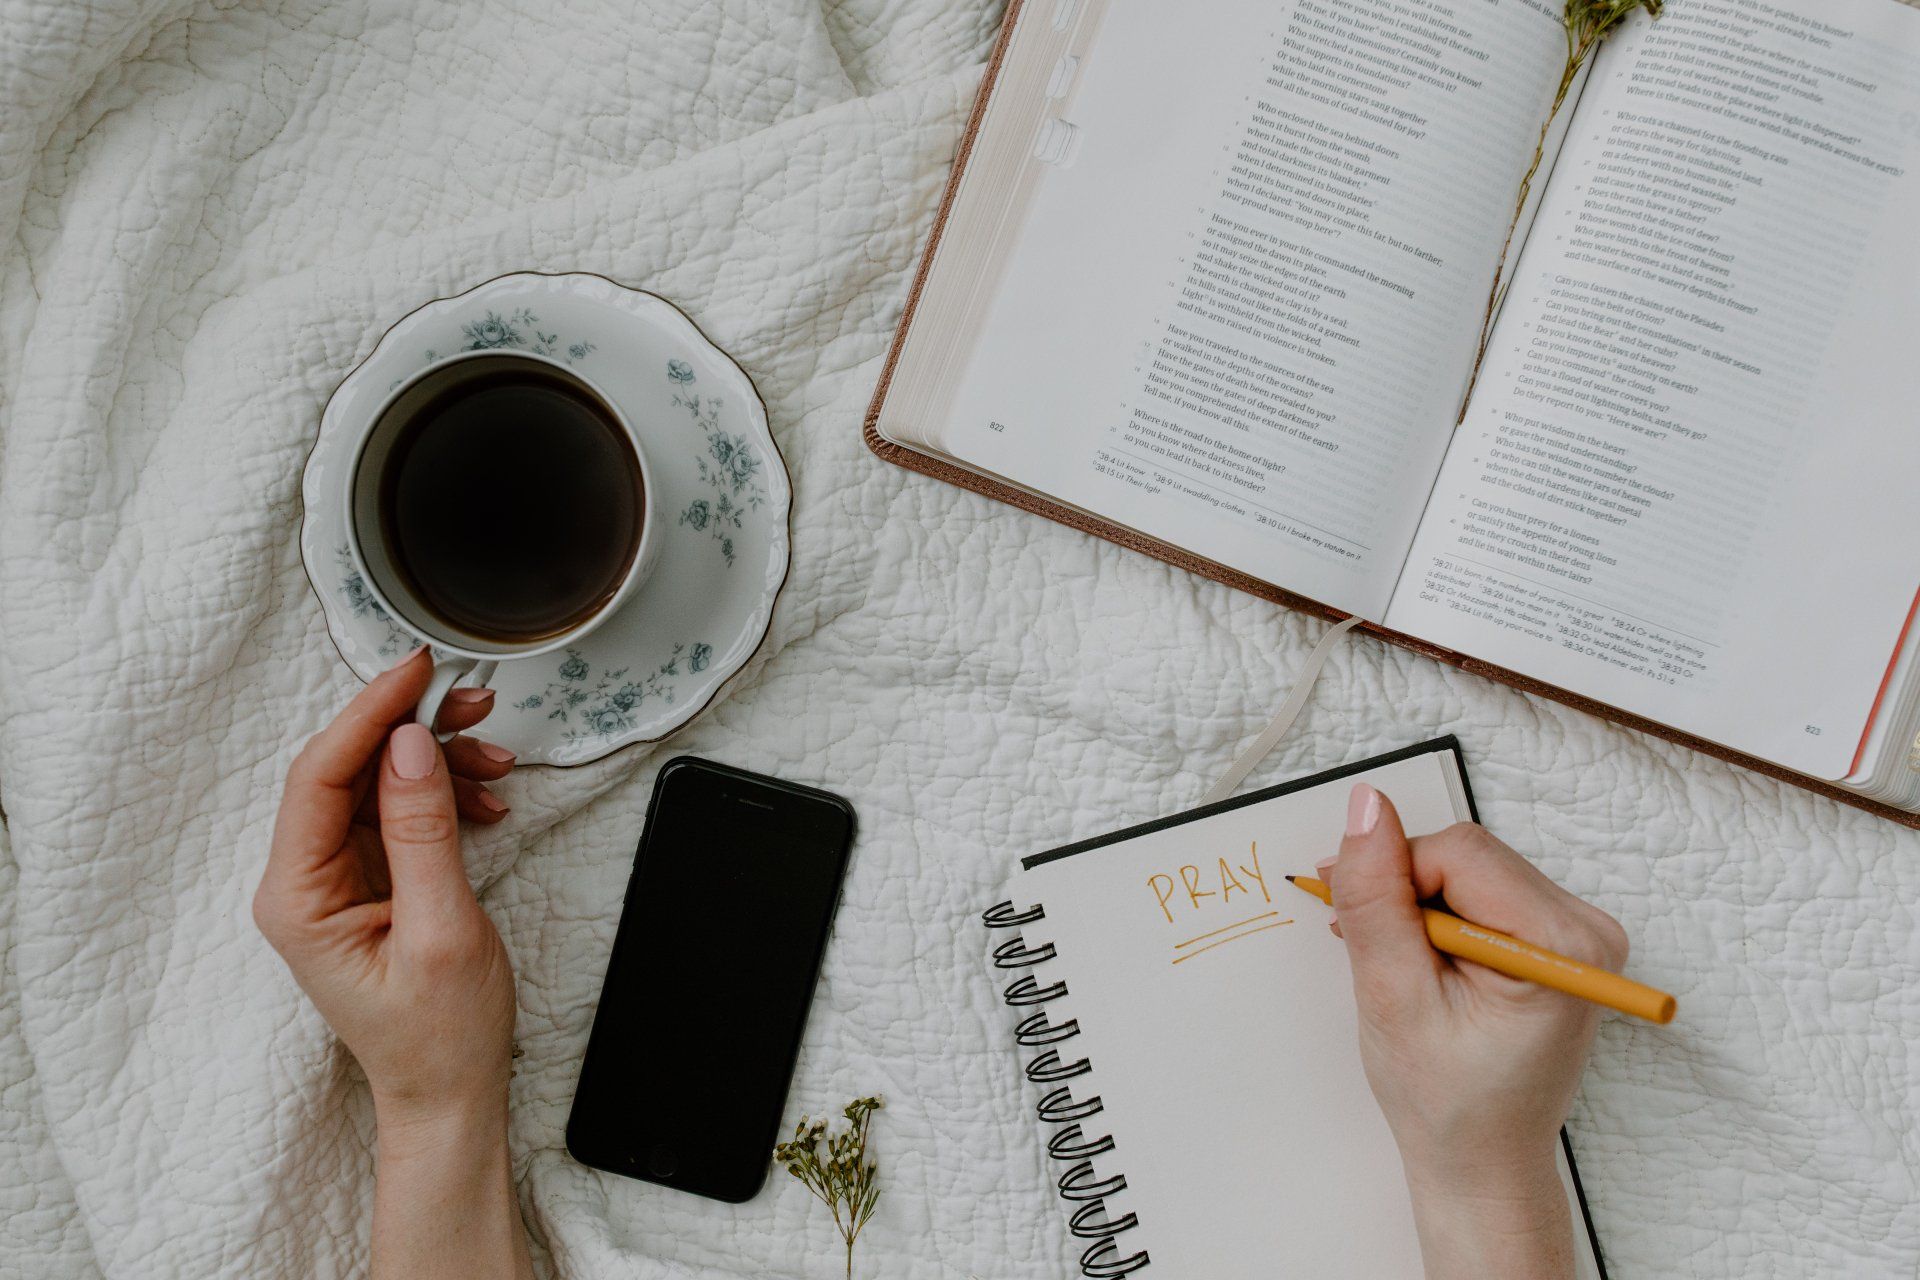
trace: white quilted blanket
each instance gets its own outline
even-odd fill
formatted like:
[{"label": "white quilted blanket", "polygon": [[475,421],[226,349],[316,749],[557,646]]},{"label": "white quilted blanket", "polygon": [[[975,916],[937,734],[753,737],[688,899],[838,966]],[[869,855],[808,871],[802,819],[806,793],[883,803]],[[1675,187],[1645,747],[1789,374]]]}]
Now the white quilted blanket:
[{"label": "white quilted blanket", "polygon": [[[1191,803],[1277,702],[1320,625],[870,459],[857,430],[997,17],[989,0],[580,0],[566,9],[521,0],[0,0],[0,1017],[0,1272],[39,1277],[323,1277],[363,1274],[373,1133],[355,1071],[251,927],[247,912],[287,760],[355,686],[328,643],[295,546],[300,472],[325,396],[394,317],[511,269],[592,270],[675,297],[757,377],[796,477],[795,568],[768,646],[719,707],[674,741],[573,770],[532,769],[506,785],[516,816],[473,844],[473,871],[516,959],[522,1002],[513,1137],[520,1194],[542,1267],[571,1277],[835,1276],[829,1228],[800,1189],[781,1180],[752,1205],[729,1209],[582,1170],[563,1154],[561,1130],[645,797],[664,756],[687,750],[841,789],[859,806],[863,834],[798,1081],[794,1112],[879,1091],[885,1196],[863,1248],[865,1274],[894,1280],[1063,1277],[1069,1264],[975,919],[1016,854]],[[1912,1276],[1920,1252],[1919,839],[1888,824],[1362,640],[1337,657],[1305,723],[1256,783],[1452,730],[1464,739],[1489,824],[1630,925],[1640,974],[1680,993],[1684,1018],[1671,1028],[1607,1024],[1572,1128],[1615,1276]]]}]

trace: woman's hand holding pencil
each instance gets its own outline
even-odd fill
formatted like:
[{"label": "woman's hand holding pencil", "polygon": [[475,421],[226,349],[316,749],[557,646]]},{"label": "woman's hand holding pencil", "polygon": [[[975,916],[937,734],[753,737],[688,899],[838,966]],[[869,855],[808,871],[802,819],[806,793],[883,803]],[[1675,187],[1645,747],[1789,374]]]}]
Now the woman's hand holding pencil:
[{"label": "woman's hand holding pencil", "polygon": [[[1678,1008],[1673,996],[1614,972],[1581,962],[1470,921],[1439,908],[1423,905],[1421,911],[1429,943],[1437,950],[1454,958],[1472,961],[1514,978],[1531,982],[1655,1023],[1671,1022]],[[1288,875],[1287,881],[1332,907],[1333,899],[1329,885],[1317,879]],[[1329,922],[1333,932],[1340,937],[1337,924]]]},{"label": "woman's hand holding pencil", "polygon": [[1316,869],[1330,887],[1337,932],[1348,944],[1359,1014],[1359,1041],[1367,1076],[1403,1155],[1430,1280],[1493,1276],[1559,1280],[1573,1275],[1573,1229],[1556,1162],[1559,1135],[1590,1051],[1600,1011],[1598,1005],[1443,954],[1431,945],[1421,903],[1441,896],[1461,918],[1596,969],[1617,973],[1627,960],[1627,937],[1614,918],[1562,890],[1521,856],[1477,825],[1463,824],[1409,841],[1390,800],[1361,783],[1351,796],[1347,831],[1338,855]]}]

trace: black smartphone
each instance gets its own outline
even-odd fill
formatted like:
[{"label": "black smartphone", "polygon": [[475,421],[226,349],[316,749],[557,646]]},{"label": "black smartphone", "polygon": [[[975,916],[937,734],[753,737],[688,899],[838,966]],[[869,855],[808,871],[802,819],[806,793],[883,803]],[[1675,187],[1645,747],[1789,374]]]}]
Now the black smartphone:
[{"label": "black smartphone", "polygon": [[585,1165],[728,1202],[750,1200],[764,1185],[852,842],[855,816],[849,803],[828,793],[691,757],[677,757],[661,768],[649,806],[565,1135],[570,1155]]}]

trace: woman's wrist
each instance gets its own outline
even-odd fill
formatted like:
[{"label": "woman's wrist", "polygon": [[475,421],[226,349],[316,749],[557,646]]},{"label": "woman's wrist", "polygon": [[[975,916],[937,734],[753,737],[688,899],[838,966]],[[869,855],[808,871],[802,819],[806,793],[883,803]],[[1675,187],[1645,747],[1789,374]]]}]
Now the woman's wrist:
[{"label": "woman's wrist", "polygon": [[507,1137],[506,1097],[499,1094],[428,1102],[375,1097],[378,1152],[371,1270],[376,1280],[522,1280],[531,1274],[524,1231],[512,1183]]},{"label": "woman's wrist", "polygon": [[1427,1173],[1409,1166],[1408,1183],[1429,1280],[1460,1280],[1496,1275],[1517,1280],[1569,1280],[1573,1275],[1573,1222],[1556,1161],[1549,1157],[1473,1171]]},{"label": "woman's wrist", "polygon": [[455,1153],[467,1155],[496,1146],[504,1151],[507,1131],[507,1098],[504,1089],[437,1099],[387,1095],[376,1089],[374,1095],[377,1138],[381,1163],[418,1160],[437,1161]]}]

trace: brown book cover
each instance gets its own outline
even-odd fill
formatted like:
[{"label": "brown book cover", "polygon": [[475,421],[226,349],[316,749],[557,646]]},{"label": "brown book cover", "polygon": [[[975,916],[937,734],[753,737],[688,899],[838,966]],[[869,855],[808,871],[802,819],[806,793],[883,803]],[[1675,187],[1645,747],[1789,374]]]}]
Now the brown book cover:
[{"label": "brown book cover", "polygon": [[[1344,620],[1347,614],[1124,527],[886,440],[878,433],[877,424],[921,294],[1010,43],[1015,22],[1026,0],[1008,0],[1005,17],[953,162],[952,171],[862,428],[867,447],[885,461],[990,497],[1292,609],[1332,621]],[[1387,642],[1487,678],[1772,777],[1914,829],[1920,829],[1920,816],[1868,799],[1826,782],[1677,730],[1561,688],[1370,622],[1357,627]]]}]

